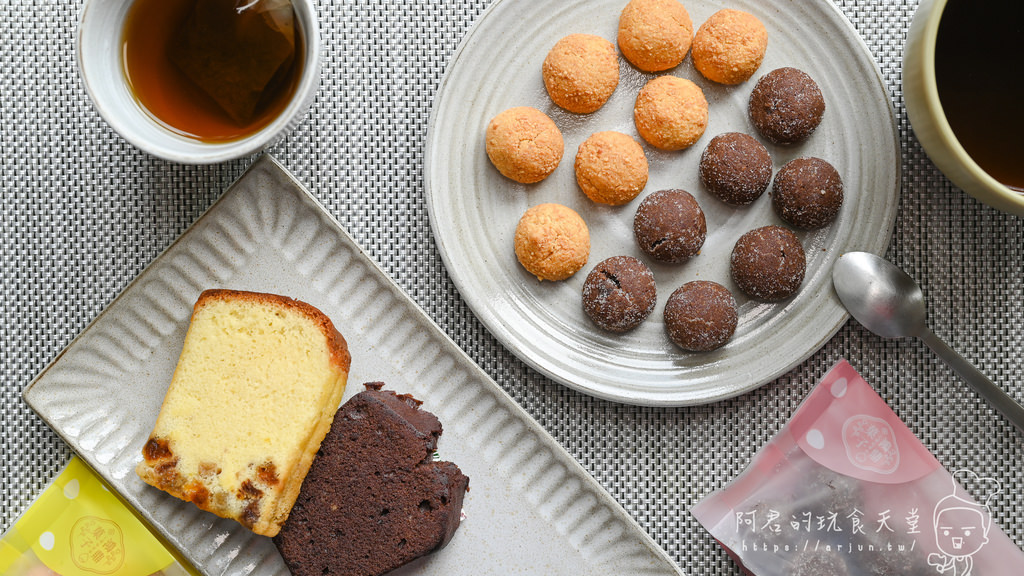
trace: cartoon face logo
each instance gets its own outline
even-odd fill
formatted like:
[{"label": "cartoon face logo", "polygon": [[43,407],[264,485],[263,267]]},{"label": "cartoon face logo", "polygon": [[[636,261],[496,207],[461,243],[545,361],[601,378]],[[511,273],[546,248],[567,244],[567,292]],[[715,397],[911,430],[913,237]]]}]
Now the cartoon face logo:
[{"label": "cartoon face logo", "polygon": [[[988,535],[991,524],[988,503],[999,490],[998,482],[989,478],[980,478],[972,472],[959,471],[952,474],[952,492],[936,503],[933,516],[937,549],[941,552],[929,554],[927,561],[940,574],[947,576],[972,576],[974,557],[989,540]],[[957,475],[970,475],[977,481],[990,484],[995,488],[986,497],[983,504],[978,504],[970,498],[959,494],[961,490],[955,479]]]},{"label": "cartoon face logo", "polygon": [[988,541],[988,534],[991,523],[991,517],[984,513],[976,504],[962,505],[954,505],[950,502],[950,506],[937,510],[935,516],[936,543],[940,551],[948,556],[957,557],[973,555],[983,547]]}]

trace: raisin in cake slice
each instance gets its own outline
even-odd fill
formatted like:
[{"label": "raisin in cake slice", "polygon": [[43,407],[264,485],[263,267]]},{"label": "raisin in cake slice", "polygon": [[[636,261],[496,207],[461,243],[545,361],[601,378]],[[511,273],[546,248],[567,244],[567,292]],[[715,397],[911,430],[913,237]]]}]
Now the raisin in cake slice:
[{"label": "raisin in cake slice", "polygon": [[347,345],[328,317],[309,304],[278,295],[225,290],[203,291],[194,307],[183,348],[157,420],[135,471],[145,482],[222,517],[234,518],[257,534],[274,536],[288,515],[323,438],[328,431],[344,391],[351,360]]},{"label": "raisin in cake slice", "polygon": [[374,383],[342,405],[312,467],[290,517],[274,540],[293,576],[373,576],[383,574],[447,545],[458,526],[469,479],[451,462],[434,461],[432,457],[443,428],[435,415],[419,408],[420,402],[409,396],[381,390],[381,383]]}]

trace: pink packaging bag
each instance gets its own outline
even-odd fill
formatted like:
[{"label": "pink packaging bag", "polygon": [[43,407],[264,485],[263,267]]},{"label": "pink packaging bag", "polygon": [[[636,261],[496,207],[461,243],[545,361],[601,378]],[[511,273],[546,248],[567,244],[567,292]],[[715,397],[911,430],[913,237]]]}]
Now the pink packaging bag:
[{"label": "pink packaging bag", "polygon": [[[816,386],[781,432],[756,454],[746,470],[727,485],[704,498],[690,511],[747,573],[759,576],[1019,576],[1024,575],[1024,553],[992,522],[988,506],[999,494],[998,483],[964,470],[949,474],[847,361],[840,361]],[[960,482],[972,488],[973,498]]]}]

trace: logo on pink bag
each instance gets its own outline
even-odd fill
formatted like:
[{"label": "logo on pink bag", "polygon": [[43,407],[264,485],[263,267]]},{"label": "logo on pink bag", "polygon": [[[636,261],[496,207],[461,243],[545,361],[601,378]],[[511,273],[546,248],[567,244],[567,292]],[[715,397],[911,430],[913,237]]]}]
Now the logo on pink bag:
[{"label": "logo on pink bag", "polygon": [[899,468],[900,456],[893,429],[886,421],[875,417],[862,414],[850,417],[843,426],[842,436],[848,458],[853,465],[861,469],[885,475],[894,473]]},{"label": "logo on pink bag", "polygon": [[[933,553],[928,556],[928,564],[934,567],[938,573],[948,576],[971,576],[973,572],[975,554],[989,542],[989,532],[991,525],[991,518],[988,501],[1000,491],[999,483],[992,478],[981,478],[971,471],[957,471],[952,474],[953,479],[951,493],[937,502],[933,515],[938,553]],[[988,494],[983,503],[979,504],[966,495],[961,493],[961,488],[957,482],[957,476],[988,486]]]}]

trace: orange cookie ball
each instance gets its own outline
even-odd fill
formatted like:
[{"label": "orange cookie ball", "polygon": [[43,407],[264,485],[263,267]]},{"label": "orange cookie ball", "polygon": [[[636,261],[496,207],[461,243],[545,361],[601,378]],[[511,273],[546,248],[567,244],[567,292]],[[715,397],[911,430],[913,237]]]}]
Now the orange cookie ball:
[{"label": "orange cookie ball", "polygon": [[514,240],[516,257],[526,270],[541,280],[559,281],[569,278],[583,267],[588,259],[590,247],[589,231],[584,221],[577,212],[561,204],[545,203],[530,208],[523,214],[516,228]]},{"label": "orange cookie ball", "polygon": [[708,124],[708,104],[700,87],[691,81],[673,76],[660,76],[649,81],[637,96],[634,111],[635,124],[640,135],[651,145],[664,150],[680,150],[695,144],[703,134]]},{"label": "orange cookie ball", "polygon": [[671,69],[682,62],[690,48],[693,36],[693,26],[689,14],[683,5],[676,0],[631,0],[622,11],[619,22],[618,45],[624,57],[642,71],[655,72]]},{"label": "orange cookie ball", "polygon": [[600,108],[611,96],[619,83],[619,66],[616,51],[611,42],[598,36],[587,34],[572,34],[558,41],[549,52],[542,65],[543,80],[548,93],[554,103],[567,111],[578,113],[591,113]]},{"label": "orange cookie ball", "polygon": [[715,13],[702,24],[695,35],[692,47],[694,65],[708,80],[728,85],[739,84],[749,79],[760,66],[766,51],[768,36],[765,26],[754,15],[738,10],[724,9]]},{"label": "orange cookie ball", "polygon": [[578,184],[582,191],[593,201],[614,206],[627,203],[636,197],[644,188],[648,179],[648,163],[642,147],[638,142],[628,135],[612,131],[594,133],[579,146],[575,162],[575,171]]},{"label": "orange cookie ball", "polygon": [[542,180],[552,173],[559,163],[563,154],[564,146],[562,135],[552,119],[542,112],[532,107],[515,107],[504,111],[493,118],[486,129],[486,152],[491,161],[501,174],[520,183],[534,183]]}]

